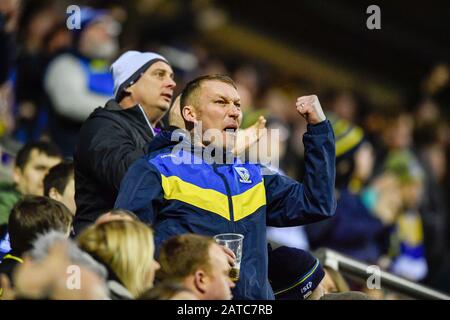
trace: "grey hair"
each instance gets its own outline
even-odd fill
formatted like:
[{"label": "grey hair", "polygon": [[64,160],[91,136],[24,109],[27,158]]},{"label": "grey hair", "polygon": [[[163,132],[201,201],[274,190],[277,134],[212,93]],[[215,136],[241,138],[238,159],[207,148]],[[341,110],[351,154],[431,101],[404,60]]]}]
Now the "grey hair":
[{"label": "grey hair", "polygon": [[98,262],[87,253],[83,251],[71,240],[62,232],[52,230],[47,233],[39,235],[33,243],[33,247],[30,251],[30,254],[33,260],[40,261],[46,258],[52,246],[58,242],[63,242],[67,243],[68,257],[73,264],[85,267],[96,274],[104,281],[107,279],[107,271],[105,267]]}]

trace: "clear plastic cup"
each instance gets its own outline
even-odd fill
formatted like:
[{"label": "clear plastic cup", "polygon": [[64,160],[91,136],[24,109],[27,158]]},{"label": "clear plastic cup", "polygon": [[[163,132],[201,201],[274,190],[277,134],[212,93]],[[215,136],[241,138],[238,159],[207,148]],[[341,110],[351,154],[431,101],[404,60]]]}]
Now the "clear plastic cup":
[{"label": "clear plastic cup", "polygon": [[235,282],[238,281],[240,273],[240,268],[242,256],[242,249],[244,236],[242,234],[230,233],[225,233],[223,234],[219,234],[214,236],[214,240],[220,245],[224,246],[230,249],[235,254],[236,258],[235,263],[232,267],[230,271],[230,276],[231,280]]}]

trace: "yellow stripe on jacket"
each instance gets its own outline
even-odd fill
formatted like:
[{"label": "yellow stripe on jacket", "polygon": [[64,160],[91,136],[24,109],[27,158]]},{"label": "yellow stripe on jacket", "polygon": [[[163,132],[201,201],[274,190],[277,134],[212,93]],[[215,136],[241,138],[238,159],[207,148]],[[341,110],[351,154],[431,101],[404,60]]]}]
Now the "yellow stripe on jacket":
[{"label": "yellow stripe on jacket", "polygon": [[205,189],[184,181],[176,176],[167,177],[161,174],[162,182],[162,187],[164,191],[164,198],[168,200],[178,200],[194,206],[204,210],[212,212],[219,215],[228,220],[230,220],[230,215],[229,211],[228,198],[226,195],[212,189]]},{"label": "yellow stripe on jacket", "polygon": [[[212,189],[205,189],[190,183],[184,181],[180,178],[176,176],[172,176],[168,177],[161,175],[164,198],[168,200],[176,200],[181,201],[204,210],[212,212],[230,221],[231,221],[228,196],[222,193]],[[234,221],[240,220],[254,213],[257,209],[266,204],[266,198],[264,182],[260,182],[252,188],[238,195],[232,196],[232,200],[234,216]]]},{"label": "yellow stripe on jacket", "polygon": [[233,196],[232,198],[234,217],[235,221],[240,220],[254,213],[258,209],[262,206],[266,204],[266,196],[264,182],[262,181],[250,189],[241,194]]}]

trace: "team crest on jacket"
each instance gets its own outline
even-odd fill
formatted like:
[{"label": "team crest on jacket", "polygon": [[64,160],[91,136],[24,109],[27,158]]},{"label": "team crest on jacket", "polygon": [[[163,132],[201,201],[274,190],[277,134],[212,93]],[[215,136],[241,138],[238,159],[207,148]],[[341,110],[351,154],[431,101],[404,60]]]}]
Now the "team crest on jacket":
[{"label": "team crest on jacket", "polygon": [[242,183],[246,183],[249,184],[253,182],[250,180],[250,176],[249,172],[246,168],[242,167],[236,167],[233,169],[235,169],[239,176],[240,177],[239,181]]}]

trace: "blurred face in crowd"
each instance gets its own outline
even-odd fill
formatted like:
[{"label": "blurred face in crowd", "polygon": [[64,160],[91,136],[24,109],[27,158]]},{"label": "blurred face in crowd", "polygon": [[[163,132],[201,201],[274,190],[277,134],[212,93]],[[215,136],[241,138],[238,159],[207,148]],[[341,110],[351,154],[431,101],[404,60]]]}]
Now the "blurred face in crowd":
[{"label": "blurred face in crowd", "polygon": [[28,22],[27,27],[27,38],[29,49],[33,50],[40,46],[45,45],[43,42],[45,37],[51,30],[58,21],[59,14],[54,6],[50,5],[50,6],[34,14]]},{"label": "blurred face in crowd", "polygon": [[175,81],[173,80],[174,74],[172,68],[165,62],[160,61],[151,65],[132,86],[128,87],[125,91],[129,92],[134,103],[138,103],[142,106],[152,122],[158,121],[170,107],[174,89],[176,85]]},{"label": "blurred face in crowd", "polygon": [[[201,82],[201,90],[198,94],[197,106],[194,109],[194,123],[201,121],[203,142],[205,144],[213,143],[217,146],[223,146],[224,148],[228,146],[234,146],[236,138],[236,132],[240,126],[242,121],[242,113],[240,103],[240,96],[237,90],[231,84],[217,80],[210,80]],[[221,133],[221,136],[214,133]],[[185,119],[189,120],[185,114]]]},{"label": "blurred face in crowd", "polygon": [[385,142],[389,149],[394,150],[406,148],[410,146],[412,142],[412,133],[413,123],[411,118],[409,115],[403,114],[393,121],[389,121],[386,125],[384,138]]},{"label": "blurred face in crowd", "polygon": [[49,197],[62,203],[68,208],[73,215],[75,215],[76,210],[75,195],[75,188],[74,177],[72,176],[69,180],[62,194],[59,193],[56,189],[57,188],[51,188],[49,192]]},{"label": "blurred face in crowd", "polygon": [[14,169],[14,173],[13,177],[18,189],[21,194],[37,195],[42,196],[44,191],[43,182],[45,176],[48,172],[50,168],[56,165],[61,162],[61,158],[57,157],[50,157],[44,153],[37,150],[38,149],[33,149],[30,154],[28,161],[25,165],[23,169],[17,167]]},{"label": "blurred face in crowd", "polygon": [[214,244],[210,246],[209,253],[210,272],[207,273],[204,279],[204,300],[231,300],[232,296],[231,290],[235,285],[231,280],[229,276],[230,270],[230,266],[227,259],[226,255],[222,249],[218,245]]},{"label": "blurred face in crowd", "polygon": [[409,182],[401,184],[400,191],[402,196],[403,202],[404,207],[413,209],[418,207],[420,203],[422,197],[423,189],[423,185],[421,181],[419,180],[414,180]]},{"label": "blurred face in crowd", "polygon": [[345,119],[352,122],[354,121],[354,119],[357,107],[355,99],[351,93],[347,92],[341,92],[336,98],[332,106],[333,111],[341,118]]},{"label": "blurred face in crowd", "polygon": [[117,54],[119,47],[118,40],[117,40],[119,25],[111,18],[105,17],[97,22],[95,22],[85,28],[80,37],[79,47],[81,52],[90,58],[105,59],[112,59]]},{"label": "blurred face in crowd", "polygon": [[355,170],[354,174],[356,178],[358,178],[363,181],[366,181],[371,176],[374,164],[375,158],[374,152],[372,146],[366,142],[361,145],[355,155]]}]

